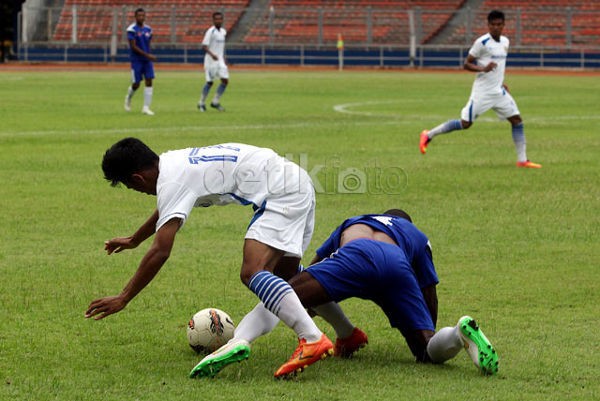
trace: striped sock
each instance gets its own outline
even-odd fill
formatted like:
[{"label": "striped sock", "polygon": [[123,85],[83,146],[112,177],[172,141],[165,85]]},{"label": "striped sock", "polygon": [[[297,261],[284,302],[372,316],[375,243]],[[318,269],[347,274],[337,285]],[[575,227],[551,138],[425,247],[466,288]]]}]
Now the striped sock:
[{"label": "striped sock", "polygon": [[248,285],[251,291],[255,293],[263,303],[266,308],[274,314],[289,327],[293,329],[299,338],[303,338],[310,342],[318,341],[321,337],[322,333],[308,314],[297,295],[289,284],[281,278],[267,271],[263,270],[256,273],[252,276]]}]

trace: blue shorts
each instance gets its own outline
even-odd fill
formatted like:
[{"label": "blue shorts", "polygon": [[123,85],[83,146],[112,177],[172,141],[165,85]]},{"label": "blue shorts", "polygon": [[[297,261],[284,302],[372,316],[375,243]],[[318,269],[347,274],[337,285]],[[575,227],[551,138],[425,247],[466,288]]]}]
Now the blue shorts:
[{"label": "blue shorts", "polygon": [[384,312],[388,318],[392,327],[399,328],[402,332],[418,330],[435,330],[430,314],[413,270],[402,249],[395,245],[389,244],[368,239],[358,239],[348,243],[339,249],[328,258],[306,269],[324,288],[332,300],[338,302],[351,297],[357,297],[374,301]]},{"label": "blue shorts", "polygon": [[132,61],[131,63],[132,83],[137,83],[141,82],[143,78],[148,79],[154,79],[155,75],[154,74],[153,63],[150,61]]}]

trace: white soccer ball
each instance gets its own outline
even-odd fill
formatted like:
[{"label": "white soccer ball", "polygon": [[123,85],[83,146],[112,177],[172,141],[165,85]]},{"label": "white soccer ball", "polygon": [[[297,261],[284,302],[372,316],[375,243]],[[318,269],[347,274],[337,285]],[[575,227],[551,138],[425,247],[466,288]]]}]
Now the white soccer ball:
[{"label": "white soccer ball", "polygon": [[223,311],[215,308],[206,308],[196,313],[189,321],[187,331],[187,335],[189,343],[192,349],[198,353],[210,353],[222,346],[233,337],[235,327],[233,321],[229,315]]}]

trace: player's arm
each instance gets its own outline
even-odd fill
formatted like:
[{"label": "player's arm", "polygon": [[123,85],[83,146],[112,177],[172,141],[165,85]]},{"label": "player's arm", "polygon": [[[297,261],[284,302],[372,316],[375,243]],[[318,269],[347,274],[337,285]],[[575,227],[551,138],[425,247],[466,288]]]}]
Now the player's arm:
[{"label": "player's arm", "polygon": [[177,218],[173,218],[163,225],[156,233],[154,241],[152,245],[143,258],[136,272],[119,295],[106,297],[95,300],[90,304],[85,314],[86,319],[95,316],[95,320],[102,319],[125,308],[128,303],[143,289],[150,283],[168,259],[174,243],[175,236],[181,224],[181,219]]},{"label": "player's arm", "polygon": [[210,50],[208,46],[207,45],[203,45],[202,47],[203,51],[209,55],[212,59],[216,61],[218,60],[218,56]]},{"label": "player's arm", "polygon": [[497,65],[494,61],[489,63],[485,66],[481,66],[477,64],[477,58],[470,54],[468,54],[463,66],[466,70],[474,72],[482,72],[486,73],[495,69]]},{"label": "player's arm", "polygon": [[109,255],[113,253],[118,253],[126,249],[132,249],[137,247],[141,243],[154,234],[159,215],[157,209],[153,213],[131,237],[124,237],[114,238],[105,242],[105,249]]},{"label": "player's arm", "polygon": [[139,48],[135,42],[135,39],[129,39],[130,49],[131,47],[132,51],[139,55],[144,57],[151,61],[155,61],[157,60],[155,56],[151,54],[145,52],[140,48]]}]

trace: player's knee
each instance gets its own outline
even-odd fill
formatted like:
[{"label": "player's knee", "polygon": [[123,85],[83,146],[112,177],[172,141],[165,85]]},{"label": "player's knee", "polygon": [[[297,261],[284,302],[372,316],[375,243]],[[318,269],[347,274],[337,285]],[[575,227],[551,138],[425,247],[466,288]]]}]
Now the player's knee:
[{"label": "player's knee", "polygon": [[244,285],[249,286],[250,281],[253,275],[262,269],[253,266],[247,265],[243,265],[240,274],[240,278]]},{"label": "player's knee", "polygon": [[461,120],[461,123],[462,129],[467,129],[471,127],[472,123],[472,122],[467,121],[463,120]]},{"label": "player's knee", "polygon": [[139,88],[140,84],[140,82],[136,82],[131,85],[131,86],[133,90],[137,90]]}]

